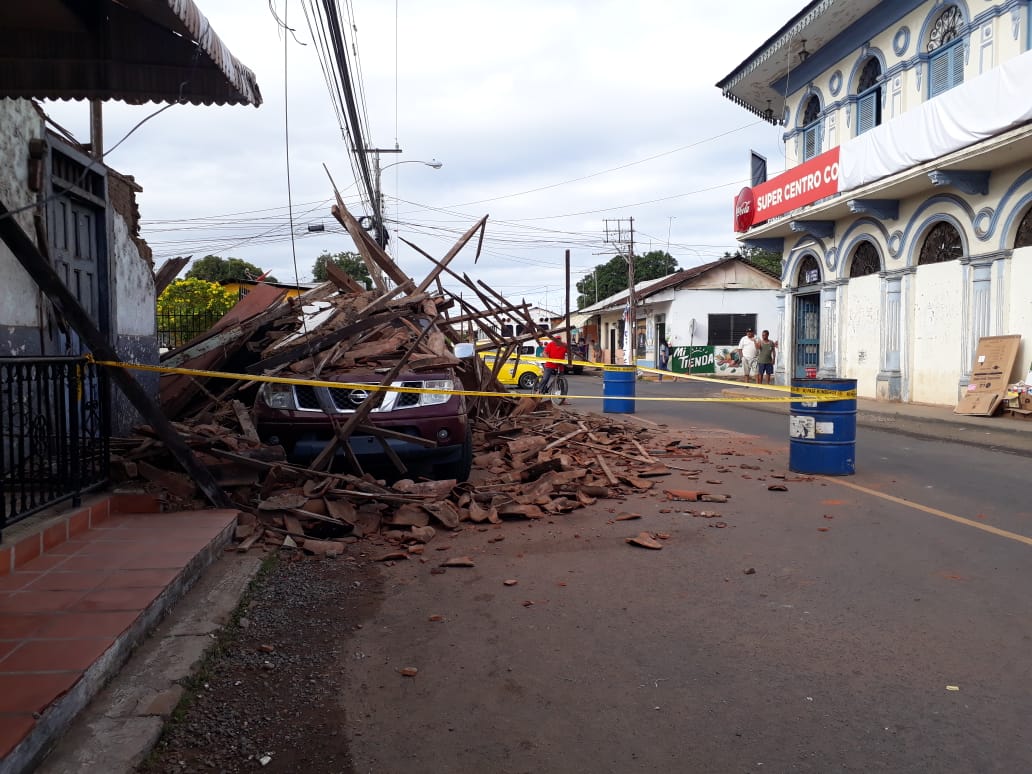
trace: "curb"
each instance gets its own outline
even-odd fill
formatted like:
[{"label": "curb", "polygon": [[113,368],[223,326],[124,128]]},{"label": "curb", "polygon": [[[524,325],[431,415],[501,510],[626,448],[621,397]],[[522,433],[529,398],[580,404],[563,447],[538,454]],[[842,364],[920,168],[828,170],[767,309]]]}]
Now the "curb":
[{"label": "curb", "polygon": [[[938,417],[916,417],[897,412],[873,411],[857,408],[857,426],[890,432],[926,440],[950,441],[963,443],[971,446],[1026,456],[1032,456],[1032,433],[1023,429],[1010,433],[1011,427],[988,424],[993,419],[984,417],[987,423],[952,421]],[[751,403],[743,402],[745,408],[773,413],[787,413],[788,404]],[[724,397],[734,397],[741,394],[741,389],[728,389],[721,392]],[[990,434],[991,438],[978,437],[968,431]]]},{"label": "curb", "polygon": [[[89,697],[71,712],[63,710],[64,727],[56,731],[63,735],[37,769],[40,774],[70,774],[83,771],[132,772],[144,760],[160,736],[166,719],[174,710],[182,691],[179,681],[190,675],[216,642],[212,634],[221,626],[220,618],[229,617],[261,562],[258,557],[221,556],[234,531],[230,524],[136,622],[112,650],[118,650],[118,658],[109,659],[89,680],[97,696]],[[170,613],[149,636],[148,632],[166,613]]]}]

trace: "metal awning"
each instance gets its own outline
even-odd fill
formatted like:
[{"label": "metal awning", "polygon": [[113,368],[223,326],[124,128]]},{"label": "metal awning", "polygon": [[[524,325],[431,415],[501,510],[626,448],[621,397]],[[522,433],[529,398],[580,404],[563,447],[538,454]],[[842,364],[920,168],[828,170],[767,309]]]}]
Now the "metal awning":
[{"label": "metal awning", "polygon": [[32,2],[0,2],[0,97],[47,99],[86,99],[119,100],[132,104],[151,102],[186,102],[194,104],[261,104],[262,98],[253,72],[236,60],[192,0],[32,0]]}]

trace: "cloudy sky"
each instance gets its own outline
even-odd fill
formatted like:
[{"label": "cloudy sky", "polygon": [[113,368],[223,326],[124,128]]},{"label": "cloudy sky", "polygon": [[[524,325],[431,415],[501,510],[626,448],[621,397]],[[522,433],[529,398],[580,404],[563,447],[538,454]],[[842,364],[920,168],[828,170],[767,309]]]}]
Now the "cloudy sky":
[{"label": "cloudy sky", "polygon": [[[478,217],[490,215],[483,255],[475,266],[471,246],[452,264],[510,297],[562,310],[564,249],[570,249],[574,283],[615,253],[605,242],[605,220],[634,218],[636,252],[667,248],[683,268],[706,262],[735,247],[730,206],[734,193],[747,182],[749,149],[767,156],[771,175],[783,169],[781,132],[725,99],[713,85],[801,9],[801,0],[742,0],[738,2],[547,0],[506,3],[489,0],[350,0],[354,29],[344,30],[348,43],[356,47],[370,146],[404,149],[380,162],[440,160],[442,169],[407,162],[386,168],[381,177],[392,238],[399,235],[440,257]],[[149,120],[106,158],[110,166],[135,177],[145,190],[139,196],[144,236],[154,248],[156,262],[178,254],[235,256],[272,270],[280,281],[308,280],[317,254],[354,249],[329,212],[332,191],[322,164],[326,164],[354,213],[367,213],[354,180],[347,146],[323,77],[319,53],[304,13],[311,0],[272,0],[271,6],[294,32],[285,36],[265,0],[196,0],[216,31],[238,59],[255,71],[265,102],[260,108],[178,105]],[[105,107],[105,142],[109,148],[156,107],[112,104]],[[86,104],[47,104],[53,118],[84,140],[89,136]],[[405,271],[419,279],[430,263],[393,238],[391,250]],[[308,232],[314,224],[324,224],[323,234]]]}]

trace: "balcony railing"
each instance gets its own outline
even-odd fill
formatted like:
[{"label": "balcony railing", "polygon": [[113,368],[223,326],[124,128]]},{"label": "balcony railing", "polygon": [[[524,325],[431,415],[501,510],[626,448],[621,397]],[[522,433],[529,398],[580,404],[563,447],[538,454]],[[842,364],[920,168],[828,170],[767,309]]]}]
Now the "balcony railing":
[{"label": "balcony railing", "polygon": [[102,372],[83,358],[57,357],[53,358],[0,358],[0,529],[66,499],[78,505],[82,494],[107,482],[109,461],[109,437],[107,385]]}]

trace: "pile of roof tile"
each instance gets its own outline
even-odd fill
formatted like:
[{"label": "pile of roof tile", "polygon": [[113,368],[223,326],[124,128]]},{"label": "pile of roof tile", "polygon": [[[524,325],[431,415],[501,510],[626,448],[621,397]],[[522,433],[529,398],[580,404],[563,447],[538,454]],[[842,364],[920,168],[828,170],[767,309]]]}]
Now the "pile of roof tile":
[{"label": "pile of roof tile", "polygon": [[[486,223],[486,218],[475,224],[440,262],[428,257],[434,268],[419,284],[405,276],[338,202],[333,212],[351,233],[377,287],[367,290],[331,265],[328,282],[293,299],[284,299],[285,289],[260,284],[210,331],[162,357],[162,365],[172,368],[233,373],[236,379],[191,373],[172,373],[161,376],[161,402],[176,431],[242,516],[238,530],[242,551],[258,542],[301,547],[311,553],[338,554],[346,543],[379,532],[416,550],[440,529],[459,529],[463,523],[542,518],[587,506],[598,500],[652,487],[652,478],[671,472],[656,456],[651,430],[561,408],[536,398],[510,395],[479,357],[459,361],[452,349],[474,324],[489,335],[497,370],[521,343],[540,335],[526,303],[512,304],[485,284],[450,272],[447,264]],[[281,446],[261,442],[251,409],[259,384],[254,375],[340,381],[357,369],[380,376],[382,388],[390,385],[401,371],[430,371],[444,367],[454,370],[466,390],[498,393],[493,396],[467,396],[467,412],[473,429],[474,465],[469,482],[416,480],[396,458],[394,475],[376,479],[349,454],[344,471],[335,468],[352,432],[377,435],[387,450],[386,435],[367,420],[380,395],[334,421],[335,436],[310,466],[290,464]],[[170,507],[196,507],[200,492],[191,476],[175,471],[161,436],[143,426],[135,437],[114,441],[113,477],[121,482],[141,478],[149,488],[164,492]],[[502,317],[524,319],[524,335],[500,338]],[[438,278],[446,272],[470,291],[460,295],[446,291]],[[675,455],[680,441],[668,438],[660,452]]]}]

